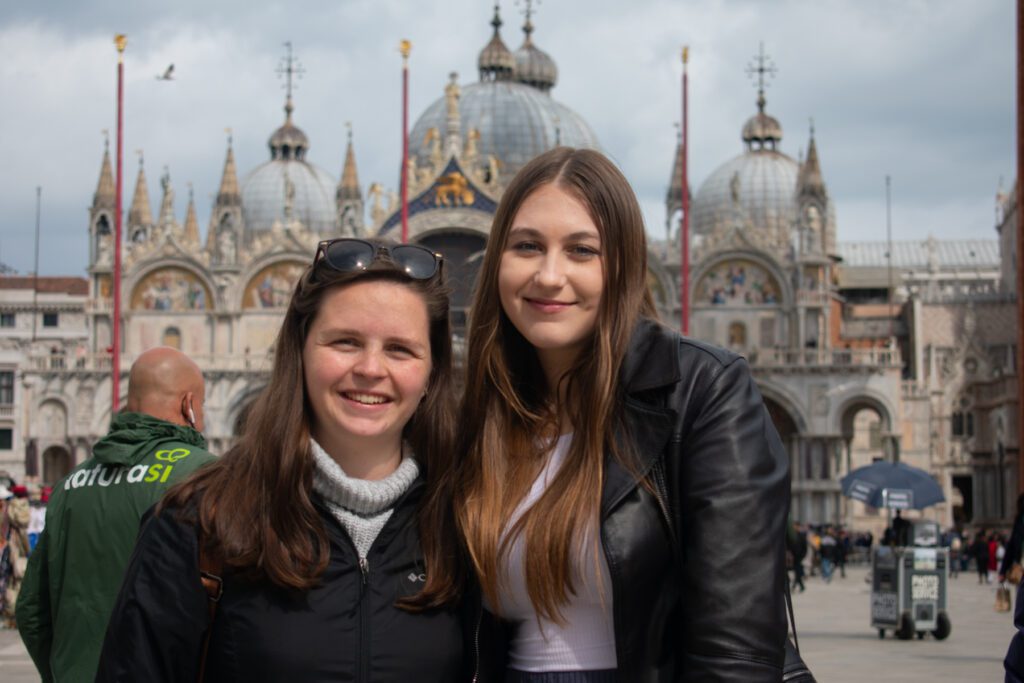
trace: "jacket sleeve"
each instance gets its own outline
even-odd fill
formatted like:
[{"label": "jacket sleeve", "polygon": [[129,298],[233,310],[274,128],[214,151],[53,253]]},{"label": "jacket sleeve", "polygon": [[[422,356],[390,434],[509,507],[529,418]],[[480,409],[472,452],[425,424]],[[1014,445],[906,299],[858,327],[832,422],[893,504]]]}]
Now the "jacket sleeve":
[{"label": "jacket sleeve", "polygon": [[683,597],[684,681],[776,681],[780,679],[787,625],[784,603],[785,580],[785,530],[790,498],[789,460],[744,360],[739,357],[721,368],[683,420],[691,424],[682,431],[680,474],[681,498],[680,540],[684,555]]},{"label": "jacket sleeve", "polygon": [[1004,555],[999,570],[1000,575],[1005,576],[1009,571],[1013,563],[1020,561],[1022,544],[1024,541],[1024,516],[1018,515],[1014,521],[1012,529],[1011,537],[1006,547]]},{"label": "jacket sleeve", "polygon": [[44,683],[49,683],[54,680],[50,665],[50,658],[53,634],[50,598],[47,555],[48,549],[48,535],[45,528],[34,551],[30,554],[26,574],[16,601],[16,620],[20,635]]},{"label": "jacket sleeve", "polygon": [[179,521],[171,508],[156,516],[151,508],[144,518],[139,537],[111,616],[102,647],[96,682],[147,681],[152,683],[196,680],[204,634],[209,623],[206,594],[201,584],[198,566],[197,538],[194,528]]}]

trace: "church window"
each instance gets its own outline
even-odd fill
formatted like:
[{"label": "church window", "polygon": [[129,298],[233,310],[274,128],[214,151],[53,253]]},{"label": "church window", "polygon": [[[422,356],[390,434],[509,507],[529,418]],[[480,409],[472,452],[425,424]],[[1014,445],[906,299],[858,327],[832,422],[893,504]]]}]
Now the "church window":
[{"label": "church window", "polygon": [[965,433],[967,437],[974,437],[974,416],[973,412],[967,412],[965,415]]},{"label": "church window", "polygon": [[0,371],[0,405],[11,405],[15,402],[13,400],[14,394],[14,376],[15,374],[13,370]]},{"label": "church window", "polygon": [[179,329],[175,327],[169,327],[164,331],[163,338],[163,345],[180,350],[181,348],[181,333]]},{"label": "church window", "polygon": [[955,436],[964,436],[964,413],[956,410],[952,415],[952,435]]},{"label": "church window", "polygon": [[15,313],[0,313],[0,328],[11,328],[15,327]]},{"label": "church window", "polygon": [[9,428],[0,429],[0,450],[11,450],[13,446],[13,430]]},{"label": "church window", "polygon": [[58,327],[59,317],[58,313],[55,312],[43,313],[43,327]]},{"label": "church window", "polygon": [[729,330],[729,347],[734,348],[745,348],[747,343],[746,326],[742,323],[738,322],[730,323]]}]

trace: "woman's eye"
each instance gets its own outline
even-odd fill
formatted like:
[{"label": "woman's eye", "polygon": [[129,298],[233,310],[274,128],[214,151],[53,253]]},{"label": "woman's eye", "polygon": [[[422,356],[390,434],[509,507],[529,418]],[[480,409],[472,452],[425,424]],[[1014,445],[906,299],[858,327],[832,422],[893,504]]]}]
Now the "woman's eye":
[{"label": "woman's eye", "polygon": [[569,249],[570,254],[578,258],[590,258],[600,256],[599,251],[593,247],[585,245],[574,245]]},{"label": "woman's eye", "polygon": [[407,347],[400,345],[393,345],[388,348],[389,352],[395,355],[406,356],[412,356],[413,354],[412,350]]},{"label": "woman's eye", "polygon": [[334,341],[332,345],[343,347],[353,347],[357,346],[357,341],[353,338],[339,338]]},{"label": "woman's eye", "polygon": [[513,244],[512,248],[514,251],[525,252],[537,252],[541,251],[541,247],[537,242],[529,241],[521,241]]}]

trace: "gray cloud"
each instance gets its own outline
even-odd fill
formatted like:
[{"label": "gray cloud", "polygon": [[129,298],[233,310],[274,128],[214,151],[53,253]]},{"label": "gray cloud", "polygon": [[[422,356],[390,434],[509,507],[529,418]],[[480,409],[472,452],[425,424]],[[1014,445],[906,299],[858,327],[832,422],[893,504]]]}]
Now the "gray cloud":
[{"label": "gray cloud", "polygon": [[[663,201],[671,167],[680,105],[680,45],[691,45],[690,81],[691,181],[695,189],[717,166],[743,151],[738,131],[754,110],[756,93],[744,71],[762,40],[779,70],[768,90],[768,109],[784,126],[783,151],[795,157],[807,145],[812,116],[825,179],[837,206],[840,239],[884,239],[884,175],[893,175],[895,236],[993,238],[993,201],[999,177],[1012,184],[1014,124],[1014,21],[1012,4],[996,0],[911,2],[828,0],[823,2],[706,0],[692,2],[545,0],[537,11],[535,39],[559,64],[560,80],[552,95],[581,113],[638,190],[652,235],[664,235]],[[296,121],[311,139],[310,160],[336,176],[340,174],[347,121],[353,122],[361,182],[395,186],[400,157],[400,37],[412,39],[411,84],[412,120],[441,94],[449,71],[458,71],[463,82],[476,80],[476,55],[490,36],[491,3],[480,0],[425,4],[404,0],[263,3],[183,1],[174,3],[71,2],[9,3],[0,11],[0,115],[6,162],[0,166],[0,259],[25,272],[32,268],[35,185],[43,185],[43,274],[84,272],[88,207],[95,187],[103,147],[100,129],[114,129],[115,32],[127,32],[125,204],[129,202],[137,167],[133,149],[144,148],[152,202],[157,205],[160,170],[168,165],[177,193],[177,213],[183,217],[191,181],[203,230],[219,180],[229,126],[242,173],[269,158],[265,140],[282,121],[283,91],[274,73],[289,39],[306,70],[296,93]],[[514,50],[522,41],[518,7],[503,1],[503,38]],[[153,77],[173,61],[178,80],[162,83]]]}]

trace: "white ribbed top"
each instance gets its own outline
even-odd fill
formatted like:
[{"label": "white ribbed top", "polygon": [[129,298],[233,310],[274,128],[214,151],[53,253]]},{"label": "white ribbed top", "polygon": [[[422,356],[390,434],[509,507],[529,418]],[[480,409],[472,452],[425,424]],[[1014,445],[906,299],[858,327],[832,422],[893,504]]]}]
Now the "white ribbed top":
[{"label": "white ribbed top", "polygon": [[[507,579],[502,585],[501,596],[502,616],[517,624],[510,645],[509,667],[517,670],[531,672],[577,671],[613,669],[617,666],[612,606],[612,591],[609,572],[603,552],[594,557],[593,542],[596,528],[588,529],[582,555],[574,563],[576,594],[561,611],[566,621],[564,627],[541,618],[535,612],[527,591],[524,560],[525,543],[521,536],[511,547],[505,568]],[[545,464],[527,495],[517,508],[506,529],[511,527],[540,497],[563,463],[572,440],[572,433],[559,437]]]}]

